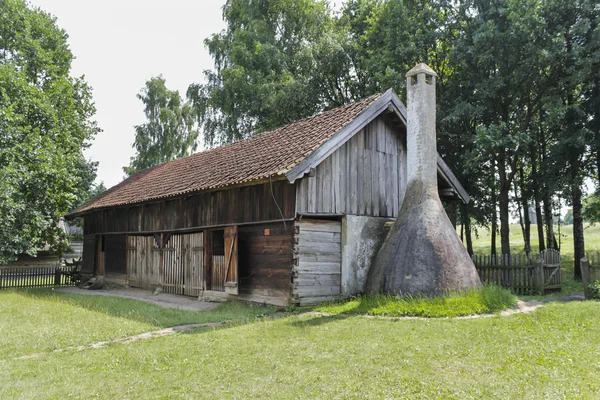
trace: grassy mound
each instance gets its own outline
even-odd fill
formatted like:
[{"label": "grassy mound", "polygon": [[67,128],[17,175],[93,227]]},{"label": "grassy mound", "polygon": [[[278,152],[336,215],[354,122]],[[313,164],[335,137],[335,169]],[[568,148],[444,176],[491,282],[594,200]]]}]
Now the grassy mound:
[{"label": "grassy mound", "polygon": [[330,303],[316,308],[317,311],[335,314],[364,314],[382,316],[407,316],[430,317],[454,317],[498,312],[515,305],[516,297],[507,290],[500,287],[491,285],[476,289],[471,289],[455,293],[450,293],[437,297],[413,296],[408,297],[390,296],[360,297],[340,302]]}]

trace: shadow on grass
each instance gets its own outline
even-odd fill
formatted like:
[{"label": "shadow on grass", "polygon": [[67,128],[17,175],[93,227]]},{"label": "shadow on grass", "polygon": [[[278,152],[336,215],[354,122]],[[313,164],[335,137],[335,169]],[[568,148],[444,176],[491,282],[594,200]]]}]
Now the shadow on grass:
[{"label": "shadow on grass", "polygon": [[260,306],[237,302],[229,302],[223,303],[210,310],[194,311],[162,307],[141,301],[113,296],[96,296],[58,292],[51,289],[23,289],[10,291],[19,295],[37,299],[42,301],[66,304],[70,306],[82,308],[94,312],[102,313],[112,317],[121,318],[152,325],[157,328],[163,328],[181,325],[238,320],[251,320],[274,314],[278,309],[274,307]]}]

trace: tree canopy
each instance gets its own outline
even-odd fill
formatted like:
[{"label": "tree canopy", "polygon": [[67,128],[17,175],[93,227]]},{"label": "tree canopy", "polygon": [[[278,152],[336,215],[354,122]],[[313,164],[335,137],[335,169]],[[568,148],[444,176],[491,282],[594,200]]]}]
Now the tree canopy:
[{"label": "tree canopy", "polygon": [[136,134],[133,146],[136,150],[135,156],[131,158],[129,166],[123,168],[126,174],[130,175],[144,169],[158,165],[174,159],[188,155],[197,148],[198,132],[195,125],[190,105],[186,104],[177,91],[169,90],[166,86],[166,80],[161,76],[150,78],[142,90],[137,96],[143,103],[147,122],[135,127]]},{"label": "tree canopy", "polygon": [[67,44],[67,34],[57,26],[54,18],[41,10],[32,8],[22,0],[2,0],[0,12],[0,264],[12,260],[20,253],[34,254],[46,245],[58,252],[64,251],[67,245],[65,235],[58,225],[60,217],[85,198],[95,177],[96,164],[86,160],[82,153],[99,130],[92,118],[95,112],[90,88],[82,78],[74,78],[69,75],[73,56]]}]

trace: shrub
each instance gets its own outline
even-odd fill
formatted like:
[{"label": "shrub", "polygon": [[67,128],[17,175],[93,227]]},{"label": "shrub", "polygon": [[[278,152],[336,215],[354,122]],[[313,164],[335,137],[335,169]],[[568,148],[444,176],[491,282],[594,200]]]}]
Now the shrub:
[{"label": "shrub", "polygon": [[600,281],[594,281],[596,282],[592,283],[588,286],[589,290],[590,296],[592,299],[600,299]]}]

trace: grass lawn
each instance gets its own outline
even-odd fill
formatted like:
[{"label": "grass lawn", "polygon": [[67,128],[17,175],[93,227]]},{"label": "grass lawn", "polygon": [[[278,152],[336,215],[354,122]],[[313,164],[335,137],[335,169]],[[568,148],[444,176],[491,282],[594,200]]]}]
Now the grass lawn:
[{"label": "grass lawn", "polygon": [[[165,309],[132,300],[56,293],[40,290],[0,291],[0,398],[103,398],[116,399],[139,398],[367,398],[600,398],[600,302],[570,303],[551,303],[530,314],[474,319],[395,320],[334,315],[327,317],[292,314],[270,318],[260,318],[275,312],[273,308],[228,304],[211,311],[195,312]],[[132,334],[173,324],[232,319],[239,319],[239,323],[124,344],[113,344],[104,348],[48,354],[38,358],[15,360],[17,356],[70,345],[85,345],[95,341]]]}]

